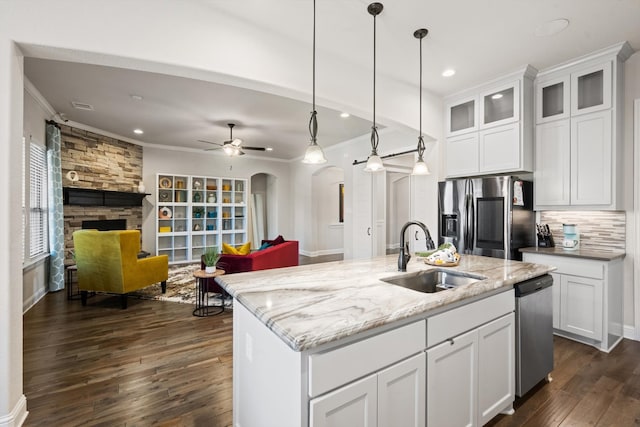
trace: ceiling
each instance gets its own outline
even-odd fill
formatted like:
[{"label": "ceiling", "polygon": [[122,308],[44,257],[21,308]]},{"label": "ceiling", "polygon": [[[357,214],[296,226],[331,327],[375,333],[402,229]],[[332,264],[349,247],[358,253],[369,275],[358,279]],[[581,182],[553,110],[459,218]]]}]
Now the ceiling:
[{"label": "ceiling", "polygon": [[[640,49],[640,0],[407,0],[387,4],[377,19],[377,71],[379,76],[416,86],[418,73],[418,44],[412,35],[414,30],[422,27],[429,28],[429,35],[423,40],[424,88],[442,97],[530,64],[540,70],[625,40],[635,49]],[[197,140],[220,142],[230,139],[227,123],[235,122],[234,137],[242,139],[245,145],[272,147],[272,152],[248,152],[251,156],[288,160],[301,157],[309,140],[308,123],[311,103],[247,89],[192,79],[118,68],[25,57],[25,74],[56,111],[62,113],[70,120],[145,143],[199,150],[213,147]],[[326,53],[366,70],[372,69],[372,17],[366,12],[367,0],[320,0],[317,5],[317,44],[319,54]],[[311,47],[310,16],[312,3],[308,0],[240,0],[232,1],[210,0],[203,3],[212,13],[222,13],[260,29]],[[338,111],[318,106],[319,144],[325,147],[366,134],[370,131],[370,117],[340,118]],[[570,26],[558,34],[541,37],[535,35],[537,27],[558,18],[568,19]],[[70,105],[72,101],[91,104],[95,111],[77,110]],[[440,75],[445,68],[454,68],[458,73],[446,79]],[[144,135],[133,135],[133,128],[144,129]],[[144,99],[136,100],[130,95],[140,95]]]}]

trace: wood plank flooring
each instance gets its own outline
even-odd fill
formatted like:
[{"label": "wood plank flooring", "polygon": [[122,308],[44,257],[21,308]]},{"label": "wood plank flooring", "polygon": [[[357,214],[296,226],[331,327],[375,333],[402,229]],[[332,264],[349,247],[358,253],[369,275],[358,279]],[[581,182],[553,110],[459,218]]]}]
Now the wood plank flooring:
[{"label": "wood plank flooring", "polygon": [[[24,388],[30,413],[25,426],[232,426],[232,316],[230,312],[207,318],[193,317],[191,305],[130,298],[128,310],[120,310],[118,297],[98,296],[89,299],[88,307],[82,307],[79,301],[67,301],[64,291],[46,296],[24,316]],[[557,337],[555,341],[555,366],[552,383],[543,383],[515,403],[516,413],[510,416],[500,415],[489,423],[493,426],[640,426],[640,342],[625,340],[609,355],[593,348]]]}]

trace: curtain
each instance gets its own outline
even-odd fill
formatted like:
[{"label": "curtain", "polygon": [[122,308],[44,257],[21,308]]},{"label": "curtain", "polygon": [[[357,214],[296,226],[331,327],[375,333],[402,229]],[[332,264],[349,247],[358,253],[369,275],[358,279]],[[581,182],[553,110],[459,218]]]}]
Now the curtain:
[{"label": "curtain", "polygon": [[61,134],[59,126],[54,121],[47,121],[46,126],[46,137],[49,186],[48,190],[49,210],[49,245],[50,249],[49,270],[49,291],[55,291],[61,290],[65,288],[64,278],[64,228],[63,205],[62,179],[61,166]]}]

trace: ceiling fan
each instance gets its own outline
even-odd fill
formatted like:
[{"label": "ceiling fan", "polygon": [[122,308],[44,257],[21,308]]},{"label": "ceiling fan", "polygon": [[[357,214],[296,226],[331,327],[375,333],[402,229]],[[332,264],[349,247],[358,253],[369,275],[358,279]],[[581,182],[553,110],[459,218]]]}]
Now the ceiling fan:
[{"label": "ceiling fan", "polygon": [[220,147],[205,149],[205,151],[217,150],[221,148],[228,156],[236,156],[245,154],[243,150],[266,151],[266,147],[254,147],[241,145],[243,140],[237,138],[233,139],[233,129],[235,125],[234,123],[228,123],[230,131],[230,138],[222,143],[217,143],[209,141],[203,140],[199,140],[197,141],[215,145],[217,145]]}]

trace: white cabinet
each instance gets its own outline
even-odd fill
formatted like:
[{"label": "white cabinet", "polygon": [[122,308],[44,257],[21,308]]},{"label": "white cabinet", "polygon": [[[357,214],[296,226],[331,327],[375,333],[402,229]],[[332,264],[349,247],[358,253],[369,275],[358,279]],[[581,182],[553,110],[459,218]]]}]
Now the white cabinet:
[{"label": "white cabinet", "polygon": [[478,361],[477,350],[477,332],[475,330],[453,338],[437,346],[427,350],[427,373],[428,377],[427,386],[427,426],[471,426],[476,425]]},{"label": "white cabinet", "polygon": [[169,263],[191,262],[198,261],[208,247],[217,247],[220,251],[223,242],[232,245],[239,245],[247,242],[247,180],[226,178],[164,174],[158,174],[156,190],[157,215],[156,224],[157,235],[156,244],[156,253],[169,255]]},{"label": "white cabinet", "polygon": [[457,177],[527,171],[533,171],[533,78],[537,71],[529,66],[524,69],[482,85],[445,98],[445,127],[447,136],[445,157],[446,177]]},{"label": "white cabinet", "polygon": [[319,398],[312,400],[310,404],[310,427],[319,427],[348,426],[363,427],[377,427],[377,381],[376,376],[372,375]]},{"label": "white cabinet", "polygon": [[515,331],[514,296],[513,292],[506,292],[447,312],[428,319],[428,343],[441,342],[427,349],[427,425],[473,426],[485,424],[499,413],[510,409],[515,396]]},{"label": "white cabinet", "polygon": [[582,209],[619,209],[622,202],[622,138],[621,134],[623,91],[622,71],[623,63],[632,52],[627,42],[592,55],[540,72],[535,84],[536,100],[536,137],[534,181],[535,181],[535,210],[576,207]]},{"label": "white cabinet", "polygon": [[340,388],[310,401],[310,427],[350,426],[377,427],[425,427],[425,354],[421,353],[409,359],[392,366],[378,373]]},{"label": "white cabinet", "polygon": [[622,319],[623,303],[623,266],[622,259],[606,261],[543,254],[523,253],[523,261],[556,266],[557,270],[552,275],[554,280],[553,291],[553,327],[556,334],[591,345],[603,351],[609,351],[623,338]]}]

